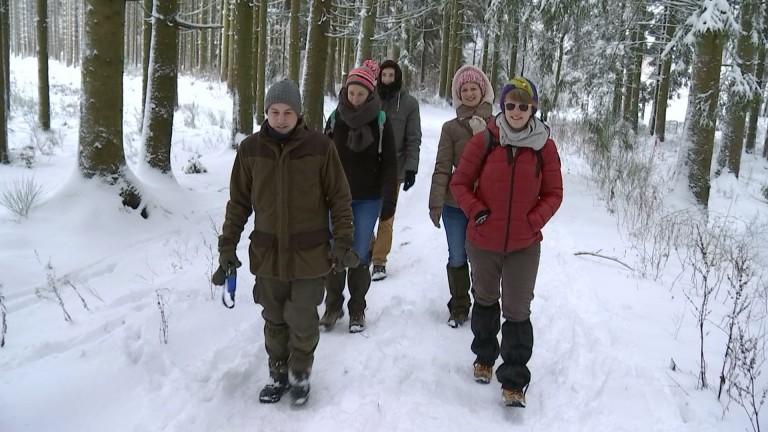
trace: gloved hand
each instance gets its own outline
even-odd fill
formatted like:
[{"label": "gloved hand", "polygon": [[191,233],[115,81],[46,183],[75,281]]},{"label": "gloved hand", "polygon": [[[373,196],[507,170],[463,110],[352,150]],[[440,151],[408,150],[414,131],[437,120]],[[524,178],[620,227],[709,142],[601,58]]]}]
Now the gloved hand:
[{"label": "gloved hand", "polygon": [[476,214],[474,219],[476,224],[478,226],[482,224],[486,221],[490,214],[490,210],[482,210]]},{"label": "gloved hand", "polygon": [[230,250],[226,249],[221,251],[220,250],[219,263],[221,268],[225,269],[231,265],[237,268],[241,267],[242,263],[237,259],[236,253],[234,249]]},{"label": "gloved hand", "polygon": [[224,269],[220,267],[213,273],[211,280],[214,285],[218,286],[222,286],[225,284],[226,280],[226,273]]},{"label": "gloved hand", "polygon": [[408,191],[415,183],[416,171],[406,170],[405,172],[405,176],[403,188],[403,191]]},{"label": "gloved hand", "polygon": [[332,271],[341,271],[345,268],[353,268],[358,266],[360,262],[358,254],[350,248],[342,247],[333,247],[332,254]]},{"label": "gloved hand", "polygon": [[219,261],[220,266],[214,273],[211,280],[214,285],[221,286],[225,285],[226,277],[226,270],[229,266],[233,266],[237,268],[241,267],[242,263],[238,260],[236,254],[234,250],[225,250],[220,252]]},{"label": "gloved hand", "polygon": [[381,208],[380,215],[380,220],[389,220],[394,216],[396,207],[394,203],[388,201],[384,201]]},{"label": "gloved hand", "polygon": [[431,208],[429,211],[429,215],[432,222],[436,228],[440,228],[440,221],[442,210],[442,208],[436,207],[435,208]]}]

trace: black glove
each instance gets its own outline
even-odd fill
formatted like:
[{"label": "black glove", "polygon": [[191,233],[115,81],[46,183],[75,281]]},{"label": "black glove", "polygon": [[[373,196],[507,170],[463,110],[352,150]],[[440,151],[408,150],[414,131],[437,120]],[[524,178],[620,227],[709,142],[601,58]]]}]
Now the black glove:
[{"label": "black glove", "polygon": [[476,225],[480,225],[484,223],[490,215],[490,211],[488,210],[482,210],[476,214],[474,218],[475,222]]},{"label": "black glove", "polygon": [[391,219],[394,215],[396,206],[393,202],[385,201],[382,205],[380,212],[380,220],[387,220]]},{"label": "black glove", "polygon": [[403,191],[408,191],[415,183],[416,171],[406,170],[405,172],[405,176],[403,188]]},{"label": "black glove", "polygon": [[214,285],[218,286],[222,286],[225,284],[226,280],[226,274],[225,270],[220,267],[213,273],[211,280]]},{"label": "black glove", "polygon": [[237,259],[236,253],[234,249],[226,249],[220,250],[219,263],[221,268],[225,269],[230,266],[237,268],[241,267],[242,263]]},{"label": "black glove", "polygon": [[211,280],[214,285],[223,286],[226,280],[226,270],[229,266],[233,266],[238,269],[242,264],[238,259],[234,250],[226,249],[220,252],[219,261],[220,266],[214,273]]}]

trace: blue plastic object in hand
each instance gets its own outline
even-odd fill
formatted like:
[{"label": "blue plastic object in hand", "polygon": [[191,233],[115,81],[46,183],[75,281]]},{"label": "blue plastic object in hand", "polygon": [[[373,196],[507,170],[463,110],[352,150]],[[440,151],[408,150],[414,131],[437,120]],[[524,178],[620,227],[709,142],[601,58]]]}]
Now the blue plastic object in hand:
[{"label": "blue plastic object in hand", "polygon": [[237,274],[236,267],[232,265],[227,267],[226,274],[226,290],[229,294],[231,305],[227,303],[224,291],[222,291],[222,302],[224,306],[230,309],[235,308],[235,297],[237,278]]}]

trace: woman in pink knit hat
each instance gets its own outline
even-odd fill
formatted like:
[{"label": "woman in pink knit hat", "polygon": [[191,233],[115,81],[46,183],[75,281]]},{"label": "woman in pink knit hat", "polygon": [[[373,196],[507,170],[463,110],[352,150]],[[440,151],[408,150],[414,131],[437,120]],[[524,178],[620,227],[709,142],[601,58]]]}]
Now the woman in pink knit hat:
[{"label": "woman in pink knit hat", "polygon": [[354,333],[365,330],[365,310],[367,306],[365,298],[371,283],[369,265],[371,260],[369,247],[376,222],[379,218],[388,219],[394,215],[397,189],[397,163],[393,132],[390,123],[381,110],[381,102],[374,88],[379,65],[368,59],[363,65],[350,71],[340,93],[338,106],[329,118],[324,132],[333,139],[351,189],[354,231],[353,248],[360,258],[360,265],[348,270],[333,271],[328,275],[324,314],[320,321],[321,329],[330,330],[343,315],[344,287],[348,284],[350,299],[347,305],[349,313],[349,332]]},{"label": "woman in pink knit hat", "polygon": [[467,218],[459,207],[449,188],[451,176],[461,157],[465,144],[472,136],[485,130],[487,120],[491,118],[494,94],[490,81],[484,72],[476,66],[466,65],[458,70],[453,79],[452,94],[456,117],[444,123],[440,136],[429,198],[429,215],[435,227],[440,228],[441,217],[445,226],[449,255],[448,262],[446,266],[450,296],[448,307],[450,315],[447,324],[456,329],[468,320],[471,303],[470,294],[470,274],[465,246]]}]

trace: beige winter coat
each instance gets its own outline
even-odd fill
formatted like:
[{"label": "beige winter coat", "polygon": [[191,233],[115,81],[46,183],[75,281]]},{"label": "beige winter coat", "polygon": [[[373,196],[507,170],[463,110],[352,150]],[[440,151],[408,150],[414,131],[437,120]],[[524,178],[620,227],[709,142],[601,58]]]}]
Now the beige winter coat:
[{"label": "beige winter coat", "polygon": [[[453,79],[452,91],[453,105],[457,113],[457,117],[443,124],[439,140],[429,199],[429,210],[442,209],[444,204],[455,207],[458,205],[449,188],[452,173],[458,165],[466,143],[474,134],[469,120],[474,114],[476,123],[478,116],[484,120],[488,120],[492,114],[492,107],[494,100],[494,93],[489,79],[477,66],[465,65],[456,72]],[[466,69],[472,69],[478,72],[486,82],[486,93],[481,104],[474,110],[461,104],[460,89],[457,84],[458,77]]]}]

